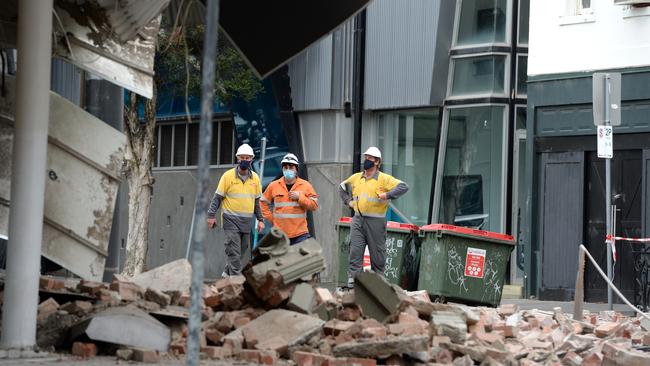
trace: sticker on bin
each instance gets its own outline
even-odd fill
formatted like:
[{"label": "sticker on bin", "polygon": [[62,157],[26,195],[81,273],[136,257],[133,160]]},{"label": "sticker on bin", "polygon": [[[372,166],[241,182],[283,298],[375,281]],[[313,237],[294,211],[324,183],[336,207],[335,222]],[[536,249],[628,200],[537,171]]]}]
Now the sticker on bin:
[{"label": "sticker on bin", "polygon": [[482,278],[484,277],[485,258],[486,254],[486,250],[468,247],[467,252],[465,268],[465,276],[469,277]]},{"label": "sticker on bin", "polygon": [[368,272],[371,268],[371,264],[369,250],[367,246],[365,248],[363,259],[363,270],[365,271],[367,270]]}]

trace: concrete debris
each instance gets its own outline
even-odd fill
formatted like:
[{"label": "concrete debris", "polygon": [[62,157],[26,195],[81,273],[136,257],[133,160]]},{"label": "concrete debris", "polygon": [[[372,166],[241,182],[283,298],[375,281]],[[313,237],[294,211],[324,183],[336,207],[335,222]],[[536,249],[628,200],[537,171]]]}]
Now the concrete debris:
[{"label": "concrete debris", "polygon": [[[205,284],[201,306],[203,319],[199,346],[204,358],[233,363],[316,365],[385,365],[437,364],[494,366],[535,365],[601,366],[606,365],[650,365],[650,330],[650,323],[641,318],[631,318],[615,312],[591,313],[585,310],[581,322],[557,308],[552,311],[520,310],[516,304],[503,304],[498,309],[457,304],[432,303],[424,291],[406,292],[374,273],[363,273],[356,278],[354,290],[332,292],[317,285],[311,276],[323,267],[318,242],[309,241],[303,246],[288,246],[282,233],[276,233],[262,240],[264,244],[254,260],[245,269],[245,276],[234,276]],[[184,357],[187,347],[189,304],[189,272],[180,261],[164,270],[154,269],[157,274],[141,274],[149,283],[117,275],[111,285],[50,277],[40,279],[42,302],[39,306],[37,340],[39,347],[70,351],[86,359],[97,353],[113,352],[119,360],[158,363],[165,357]],[[187,287],[174,275],[188,276]]]},{"label": "concrete debris", "polygon": [[268,300],[281,289],[287,285],[303,278],[310,277],[324,270],[325,264],[320,244],[315,239],[308,239],[291,247],[285,233],[275,227],[259,242],[255,252],[255,259],[247,265],[243,272],[247,282],[253,289],[257,297],[264,301]]},{"label": "concrete debris", "polygon": [[409,304],[406,300],[406,295],[401,288],[388,282],[384,277],[372,272],[364,272],[355,277],[355,301],[361,308],[364,315],[375,319],[381,322],[386,323],[398,316],[401,311]]},{"label": "concrete debris", "polygon": [[162,292],[173,291],[178,291],[182,293],[189,293],[191,281],[191,264],[185,259],[179,259],[135,276],[127,280],[136,284],[144,289],[151,288]]},{"label": "concrete debris", "polygon": [[163,351],[167,351],[170,340],[170,331],[167,326],[149,315],[143,311],[134,306],[126,306],[122,307],[113,307],[97,313],[74,326],[70,330],[72,340],[83,335],[94,341],[98,341],[121,345],[151,349]]}]

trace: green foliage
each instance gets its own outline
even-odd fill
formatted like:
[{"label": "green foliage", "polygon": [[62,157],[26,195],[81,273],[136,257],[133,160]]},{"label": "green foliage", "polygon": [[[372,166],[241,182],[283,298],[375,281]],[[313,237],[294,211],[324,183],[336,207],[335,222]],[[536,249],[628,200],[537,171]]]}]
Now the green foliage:
[{"label": "green foliage", "polygon": [[[201,84],[201,65],[204,34],[205,27],[201,25],[183,27],[178,27],[173,33],[162,27],[158,39],[158,49],[155,62],[155,79],[158,89],[167,91],[177,95],[185,95],[187,86],[189,96],[199,96]],[[251,100],[259,93],[263,92],[262,84],[227,39],[220,31],[218,43],[218,51],[216,63],[215,94],[221,102],[227,103],[234,97],[241,97],[247,101]]]}]

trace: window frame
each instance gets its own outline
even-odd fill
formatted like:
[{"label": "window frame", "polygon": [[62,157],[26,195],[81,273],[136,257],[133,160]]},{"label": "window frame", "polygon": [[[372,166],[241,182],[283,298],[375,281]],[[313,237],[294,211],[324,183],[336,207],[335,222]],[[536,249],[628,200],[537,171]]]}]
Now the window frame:
[{"label": "window frame", "polygon": [[[484,52],[482,53],[476,53],[461,55],[450,56],[450,67],[447,87],[446,96],[446,100],[456,100],[480,98],[498,97],[509,98],[510,82],[510,53],[504,52]],[[504,88],[503,93],[496,93],[492,92],[488,93],[482,93],[466,94],[454,96],[452,94],[453,83],[456,70],[456,65],[455,61],[459,59],[484,57],[485,56],[505,56],[504,67]]]},{"label": "window frame", "polygon": [[501,170],[501,183],[500,192],[501,196],[500,203],[500,212],[499,216],[500,222],[500,232],[506,233],[506,219],[507,189],[508,171],[507,160],[511,142],[509,141],[508,136],[509,128],[508,103],[475,103],[473,104],[455,105],[445,106],[443,109],[443,115],[442,124],[440,128],[440,140],[435,175],[434,200],[431,218],[433,222],[439,222],[440,216],[439,217],[442,194],[442,183],[444,174],[449,124],[450,111],[454,109],[464,109],[482,107],[501,107],[503,110],[503,120],[501,158],[502,169]]},{"label": "window frame", "polygon": [[568,2],[577,3],[579,10],[577,13],[568,12],[568,3],[564,3],[564,9],[563,13],[559,17],[559,26],[579,24],[592,23],[596,21],[593,3],[593,0],[590,1],[590,8],[582,8],[582,0],[564,0]]},{"label": "window frame", "polygon": [[[524,43],[520,42],[521,28],[520,30],[521,20],[521,6],[522,0],[520,0],[518,3],[517,16],[518,14],[517,21],[517,32],[516,36],[517,38],[516,43],[518,47],[528,47],[529,45],[529,41]],[[528,36],[530,36],[530,14],[528,14],[529,32]],[[530,0],[528,0],[529,2],[529,12],[530,10]]]},{"label": "window frame", "polygon": [[516,80],[514,83],[515,90],[515,94],[516,98],[525,99],[527,98],[527,91],[526,89],[526,93],[520,93],[519,88],[518,80],[520,63],[520,57],[525,57],[527,60],[528,56],[528,52],[524,53],[517,53],[516,56],[515,74]]},{"label": "window frame", "polygon": [[[187,170],[197,169],[199,165],[188,165],[190,125],[196,124],[200,123],[200,116],[192,116],[192,121],[191,123],[186,120],[156,121],[155,132],[158,135],[153,138],[157,141],[156,154],[152,163],[152,171],[164,171]],[[236,130],[233,118],[225,118],[213,118],[212,123],[217,123],[217,135],[219,139],[216,144],[217,152],[217,161],[221,161],[221,135],[222,123],[229,122],[233,124],[232,134],[231,136],[232,140],[231,159],[233,163],[227,164],[210,164],[209,168],[224,168],[231,167],[234,162],[234,158],[236,143]],[[162,143],[160,127],[172,125],[171,158],[171,166],[160,167],[161,144]],[[174,146],[176,138],[176,125],[186,125],[185,138],[184,165],[174,165]],[[215,135],[213,128],[213,139]]]},{"label": "window frame", "polygon": [[[451,50],[458,50],[490,46],[503,46],[508,47],[512,44],[511,35],[512,11],[512,0],[506,0],[506,11],[505,38],[504,42],[488,42],[463,45],[458,45],[458,36],[462,6],[463,1],[468,1],[466,0],[457,0],[454,18],[454,25],[453,29]],[[475,0],[468,0],[473,1]]]}]

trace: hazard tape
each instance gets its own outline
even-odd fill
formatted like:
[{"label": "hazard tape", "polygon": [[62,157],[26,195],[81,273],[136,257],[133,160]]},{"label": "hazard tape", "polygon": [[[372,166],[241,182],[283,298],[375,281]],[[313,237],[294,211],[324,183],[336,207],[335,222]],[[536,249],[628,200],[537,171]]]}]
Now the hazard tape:
[{"label": "hazard tape", "polygon": [[650,238],[639,238],[619,237],[613,236],[609,233],[606,237],[605,244],[609,243],[611,245],[612,251],[613,261],[616,262],[617,260],[617,256],[615,244],[616,241],[624,241],[641,243],[645,243],[650,242]]},{"label": "hazard tape", "polygon": [[642,242],[650,242],[650,238],[636,238],[622,237],[618,237],[610,235],[607,235],[606,240],[607,241],[615,240],[622,241]]}]

